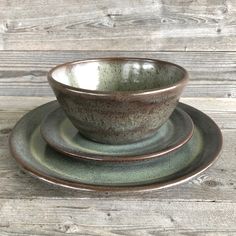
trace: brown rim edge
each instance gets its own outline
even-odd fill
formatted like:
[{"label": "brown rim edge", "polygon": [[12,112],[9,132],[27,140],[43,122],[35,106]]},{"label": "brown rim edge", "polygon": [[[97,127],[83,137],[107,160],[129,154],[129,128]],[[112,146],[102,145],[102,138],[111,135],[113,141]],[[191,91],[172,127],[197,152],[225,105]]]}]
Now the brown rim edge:
[{"label": "brown rim edge", "polygon": [[[214,162],[218,159],[221,152],[222,147],[223,143],[223,139],[222,134],[219,128],[213,120],[208,116],[203,113],[212,123],[215,127],[215,132],[216,130],[220,143],[220,144],[213,154],[213,158],[209,161],[203,165],[202,165],[189,173],[175,179],[159,183],[148,184],[137,186],[115,186],[117,187],[111,186],[95,185],[85,184],[80,182],[66,181],[65,180],[51,177],[44,174],[31,168],[25,163],[21,160],[12,144],[12,140],[13,130],[9,137],[9,143],[10,151],[12,155],[15,159],[19,166],[25,171],[31,175],[39,179],[51,184],[77,190],[96,191],[117,192],[146,191],[162,189],[174,186],[185,182],[191,179],[200,174],[211,166],[212,166]],[[184,105],[192,109],[202,113],[202,112],[188,105]],[[15,126],[21,121],[24,117],[22,117]]]},{"label": "brown rim edge", "polygon": [[[184,88],[188,82],[189,78],[189,76],[187,70],[180,66],[171,62],[148,58],[126,57],[103,57],[101,58],[93,58],[82,60],[77,60],[61,64],[54,67],[48,72],[47,77],[49,84],[56,87],[61,90],[66,90],[74,93],[88,95],[103,97],[113,97],[119,95],[123,95],[127,97],[131,97],[145,95],[155,94],[159,94],[180,88]],[[117,92],[111,91],[104,91],[92,90],[82,89],[70,86],[59,82],[52,77],[52,73],[57,69],[61,67],[67,66],[73,64],[78,64],[87,62],[104,61],[112,61],[114,60],[127,61],[129,60],[144,61],[168,65],[174,66],[180,70],[183,71],[184,75],[182,79],[179,81],[175,83],[170,86],[167,86],[160,89],[139,90],[137,91],[121,91]]]}]

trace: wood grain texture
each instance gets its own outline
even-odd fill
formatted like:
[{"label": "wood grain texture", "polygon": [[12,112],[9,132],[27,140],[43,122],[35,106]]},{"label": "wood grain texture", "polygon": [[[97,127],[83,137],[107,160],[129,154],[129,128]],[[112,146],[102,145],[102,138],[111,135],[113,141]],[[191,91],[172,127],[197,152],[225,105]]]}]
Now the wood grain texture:
[{"label": "wood grain texture", "polygon": [[[164,236],[168,235],[193,236],[236,236],[236,73],[236,0],[190,0],[186,1],[178,0],[96,0],[92,1],[78,0],[38,0],[34,1],[24,0],[1,0],[0,5],[0,236],[51,236],[56,235],[121,236]],[[213,118],[222,130],[224,141],[222,153],[219,160],[208,170],[189,182],[169,189],[139,193],[100,193],[70,190],[50,185],[35,179],[21,171],[8,151],[8,137],[15,123],[28,111],[55,98],[46,80],[46,73],[52,67],[58,64],[79,59],[109,56],[147,57],[170,61],[181,65],[189,71],[191,80],[183,95],[182,101],[203,111]]]},{"label": "wood grain texture", "polygon": [[153,50],[194,51],[198,50],[207,51],[215,51],[236,50],[236,28],[235,21],[236,13],[235,9],[236,4],[234,0],[190,0],[186,1],[178,0],[133,0],[129,1],[115,0],[97,0],[93,1],[77,0],[59,0],[45,1],[40,0],[32,1],[25,0],[21,1],[17,0],[2,0],[0,3],[0,49],[5,50],[122,50]]},{"label": "wood grain texture", "polygon": [[177,235],[205,235],[217,233],[231,234],[236,233],[236,229],[235,225],[236,215],[234,211],[236,207],[236,203],[218,203],[198,202],[193,204],[192,202],[162,202],[145,200],[141,201],[123,200],[119,200],[115,201],[107,199],[99,200],[99,204],[92,199],[75,199],[72,201],[60,199],[47,199],[47,206],[44,199],[40,199],[32,201],[28,200],[7,200],[3,199],[0,204],[1,210],[0,223],[0,232],[12,235],[20,235],[19,232],[25,235],[40,235],[62,235],[66,234],[85,235],[98,235],[117,236],[124,235],[126,236],[147,235],[151,236],[156,235],[172,235],[178,233]]},{"label": "wood grain texture", "polygon": [[16,236],[20,235],[29,236],[36,235],[40,236],[63,235],[84,235],[97,236],[101,235],[114,236],[124,235],[128,236],[145,235],[152,236],[157,235],[206,236],[236,235],[236,159],[236,99],[230,98],[183,98],[182,101],[204,111],[213,118],[222,129],[224,140],[223,150],[220,159],[208,170],[196,178],[189,182],[169,189],[139,193],[100,193],[70,190],[50,185],[33,178],[21,171],[9,153],[8,146],[8,136],[17,120],[30,110],[55,98],[52,97],[32,97],[2,96],[0,100],[0,236]]},{"label": "wood grain texture", "polygon": [[183,95],[186,97],[219,97],[232,98],[236,97],[236,52],[123,52],[119,52],[111,51],[107,52],[91,51],[4,51],[0,53],[0,96],[14,95],[19,96],[51,96],[53,95],[46,78],[47,71],[52,67],[58,64],[70,61],[81,59],[97,57],[122,56],[155,58],[170,61],[178,64],[184,67],[189,71],[190,77],[190,81]]}]

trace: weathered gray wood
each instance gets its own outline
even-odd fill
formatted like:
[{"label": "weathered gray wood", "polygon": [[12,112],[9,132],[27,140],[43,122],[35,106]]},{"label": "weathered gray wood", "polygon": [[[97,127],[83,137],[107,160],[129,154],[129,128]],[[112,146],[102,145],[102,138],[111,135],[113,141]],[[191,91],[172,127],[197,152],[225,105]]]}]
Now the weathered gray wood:
[{"label": "weathered gray wood", "polygon": [[1,14],[0,15],[0,49],[9,50],[89,50],[167,50],[190,51],[196,50],[215,51],[236,50],[235,4],[235,0],[213,0],[207,1],[203,0],[195,1],[167,0],[136,0],[128,1],[116,0],[77,1],[73,0],[69,1],[64,0],[40,1],[15,0],[11,1],[3,0],[0,3]]},{"label": "weathered gray wood", "polygon": [[220,159],[210,169],[191,181],[176,187],[164,190],[139,193],[99,193],[70,190],[49,185],[31,177],[20,170],[9,153],[8,146],[8,136],[13,126],[19,118],[29,110],[53,99],[53,97],[18,97],[5,96],[0,98],[0,236],[11,236],[29,236],[36,235],[40,236],[63,235],[87,235],[96,236],[105,235],[112,236],[125,235],[129,236],[144,235],[182,235],[221,236],[236,235],[236,164],[235,160],[236,156],[236,99],[228,98],[183,98],[182,102],[192,105],[204,111],[214,119],[222,129],[224,138],[224,146]]},{"label": "weathered gray wood", "polygon": [[172,235],[176,233],[179,235],[214,235],[219,234],[232,235],[236,233],[235,220],[236,222],[236,203],[220,203],[198,202],[193,203],[191,202],[162,202],[145,200],[141,201],[125,200],[117,200],[115,201],[107,199],[100,200],[86,199],[75,199],[66,201],[62,199],[47,199],[46,204],[44,199],[32,200],[11,200],[3,199],[0,204],[1,211],[0,220],[0,229],[1,235],[35,235],[62,235],[66,234],[85,235],[98,235],[117,236],[124,235],[128,236],[143,235]]},{"label": "weathered gray wood", "polygon": [[[0,4],[0,174],[0,235],[48,236],[55,235],[104,235],[112,236],[125,235],[129,236],[144,235],[199,235],[203,236],[236,235],[236,124],[236,28],[235,24],[236,4],[235,0],[201,0],[197,1],[151,0],[114,1],[102,0],[88,1],[80,0],[24,1],[14,0],[10,1],[2,0]],[[215,120],[222,130],[224,139],[224,146],[220,159],[208,170],[193,180],[179,186],[164,190],[140,193],[99,193],[68,190],[43,183],[22,172],[10,154],[8,148],[8,137],[13,126],[27,111],[46,102],[55,99],[46,80],[46,74],[49,69],[57,64],[78,59],[105,56],[128,56],[157,58],[174,62],[186,67],[190,73],[191,80],[185,92],[182,101],[203,110]],[[81,51],[41,51],[43,50],[83,50]],[[3,51],[5,50],[26,50],[24,51]],[[100,50],[98,51],[82,51],[84,50]]]},{"label": "weathered gray wood", "polygon": [[191,80],[183,95],[186,97],[236,97],[236,52],[150,52],[115,52],[73,51],[51,51],[47,52],[41,51],[4,51],[0,53],[0,95],[41,96],[52,96],[53,94],[49,86],[46,78],[46,74],[49,69],[57,64],[69,61],[80,59],[96,57],[121,56],[143,57],[154,58],[171,61],[183,66],[189,71]]}]

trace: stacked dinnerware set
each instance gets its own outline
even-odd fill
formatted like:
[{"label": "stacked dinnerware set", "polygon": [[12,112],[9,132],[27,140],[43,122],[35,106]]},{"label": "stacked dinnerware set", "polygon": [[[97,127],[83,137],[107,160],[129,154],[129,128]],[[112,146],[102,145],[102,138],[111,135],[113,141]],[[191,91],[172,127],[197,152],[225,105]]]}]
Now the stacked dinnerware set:
[{"label": "stacked dinnerware set", "polygon": [[29,112],[15,126],[10,137],[10,147],[12,154],[23,170],[38,178],[51,183],[69,188],[102,191],[133,191],[165,188],[188,180],[208,168],[218,158],[222,145],[222,135],[217,125],[206,115],[193,107],[178,102],[181,94],[188,81],[188,75],[185,69],[175,64],[152,59],[134,58],[101,58],[72,62],[57,66],[48,73],[48,80],[58,100],[43,105]]}]

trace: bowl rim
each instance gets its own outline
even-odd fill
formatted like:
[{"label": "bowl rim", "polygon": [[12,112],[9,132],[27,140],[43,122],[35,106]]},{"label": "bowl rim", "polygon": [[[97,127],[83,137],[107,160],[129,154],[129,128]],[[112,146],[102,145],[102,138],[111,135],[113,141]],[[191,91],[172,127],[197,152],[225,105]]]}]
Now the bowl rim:
[{"label": "bowl rim", "polygon": [[[47,74],[47,78],[49,83],[52,87],[56,87],[57,89],[64,90],[76,93],[83,94],[98,96],[112,96],[116,95],[133,96],[147,95],[163,93],[172,90],[185,87],[189,80],[189,75],[186,69],[174,63],[162,60],[149,58],[135,57],[100,57],[96,58],[91,58],[72,61],[61,64],[58,65],[49,70]],[[118,91],[112,91],[94,90],[84,89],[67,85],[56,80],[52,75],[54,71],[61,67],[70,66],[76,64],[84,63],[88,62],[111,61],[130,61],[128,60],[134,61],[138,61],[155,63],[168,65],[173,66],[177,68],[183,72],[182,78],[178,81],[170,85],[159,88],[146,89],[140,90]]]}]

